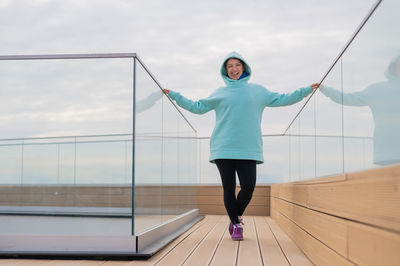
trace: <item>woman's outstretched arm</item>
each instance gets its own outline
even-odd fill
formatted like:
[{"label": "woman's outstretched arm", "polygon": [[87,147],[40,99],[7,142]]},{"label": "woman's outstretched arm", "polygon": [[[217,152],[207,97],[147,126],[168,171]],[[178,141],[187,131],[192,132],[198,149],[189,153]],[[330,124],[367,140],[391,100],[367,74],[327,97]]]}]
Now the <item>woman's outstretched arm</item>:
[{"label": "woman's outstretched arm", "polygon": [[291,105],[296,103],[300,101],[311,93],[311,92],[319,87],[319,83],[314,83],[307,87],[301,88],[291,93],[284,94],[274,93],[267,91],[266,95],[265,96],[265,105],[271,107],[275,107]]},{"label": "woman's outstretched arm", "polygon": [[173,100],[181,107],[193,113],[198,114],[203,114],[209,111],[214,109],[213,102],[213,100],[211,96],[205,99],[200,100],[196,101],[193,101],[183,96],[179,93],[168,89],[163,89],[164,93],[170,97]]}]

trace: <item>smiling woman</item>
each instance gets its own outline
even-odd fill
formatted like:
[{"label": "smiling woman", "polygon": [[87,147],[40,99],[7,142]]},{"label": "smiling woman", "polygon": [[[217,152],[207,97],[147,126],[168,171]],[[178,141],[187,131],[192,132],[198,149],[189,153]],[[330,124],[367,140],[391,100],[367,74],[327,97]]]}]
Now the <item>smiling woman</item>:
[{"label": "smiling woman", "polygon": [[[207,98],[194,102],[184,97],[179,93],[167,89],[163,90],[183,108],[193,113],[202,114],[214,110],[216,114],[216,124],[210,142],[210,162],[215,163],[220,173],[224,192],[224,203],[231,222],[229,231],[233,240],[243,240],[243,233],[241,225],[242,221],[241,217],[250,201],[256,184],[256,164],[263,163],[261,124],[262,116],[265,107],[274,107],[290,105],[299,102],[320,85],[313,84],[289,94],[281,94],[271,92],[262,86],[257,84],[248,83],[252,72],[250,67],[238,53],[232,52],[223,61],[220,72],[226,86],[218,88]],[[241,190],[236,197],[235,193],[236,183],[236,172],[240,182]]]}]

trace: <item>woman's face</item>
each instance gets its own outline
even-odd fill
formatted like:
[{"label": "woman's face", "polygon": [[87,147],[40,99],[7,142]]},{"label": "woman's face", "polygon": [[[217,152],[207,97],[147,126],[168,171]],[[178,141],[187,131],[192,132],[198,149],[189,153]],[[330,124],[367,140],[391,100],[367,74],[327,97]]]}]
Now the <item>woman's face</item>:
[{"label": "woman's face", "polygon": [[243,65],[240,60],[239,60],[235,58],[232,58],[228,60],[226,64],[226,71],[230,79],[237,80],[240,78],[243,73],[244,68]]}]

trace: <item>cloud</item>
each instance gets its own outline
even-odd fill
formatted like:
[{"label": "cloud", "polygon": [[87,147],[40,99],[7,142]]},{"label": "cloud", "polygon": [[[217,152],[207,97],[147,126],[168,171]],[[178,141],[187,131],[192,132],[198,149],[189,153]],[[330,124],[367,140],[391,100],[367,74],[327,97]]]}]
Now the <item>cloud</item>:
[{"label": "cloud", "polygon": [[[185,95],[194,99],[208,96],[213,90],[223,84],[219,74],[219,68],[223,57],[232,50],[237,50],[250,62],[254,71],[252,81],[262,84],[274,91],[287,92],[316,81],[321,77],[374,1],[351,0],[343,2],[307,0],[278,2],[253,0],[244,2],[240,1],[143,1],[26,1],[2,1],[0,7],[0,28],[3,37],[0,46],[0,54],[42,54],[65,53],[130,52],[138,53],[163,86],[180,91]],[[294,106],[293,111],[270,111],[275,120],[264,119],[264,129],[274,128],[275,133],[281,132],[299,108]],[[213,120],[212,114],[206,115],[206,119],[184,112],[202,135],[210,135],[212,127],[208,122]],[[81,93],[74,99],[77,103],[95,96],[86,87],[86,97]],[[118,105],[118,100],[101,103],[112,105],[105,109],[111,109]],[[71,99],[72,95],[61,94],[60,97]],[[37,89],[28,92],[41,93]],[[67,114],[72,111],[66,108]]]},{"label": "cloud", "polygon": [[[162,85],[193,99],[205,98],[216,88],[223,85],[219,72],[221,61],[232,49],[242,54],[251,65],[253,70],[252,82],[261,84],[273,91],[288,92],[320,79],[376,0],[358,0],[334,1],[329,0],[279,1],[252,0],[244,1],[212,0],[194,1],[181,0],[177,1],[85,0],[56,1],[0,0],[0,31],[2,35],[0,54],[47,54],[137,52]],[[39,61],[0,61],[0,119],[1,137],[20,137],[91,134],[128,133],[131,129],[131,113],[132,64],[115,60],[81,60],[75,61],[62,60],[49,62]],[[362,57],[374,46],[376,54],[384,54],[388,58],[393,49],[381,51],[377,49],[389,43],[391,47],[398,44],[398,37],[380,24],[367,25],[369,30],[361,35],[361,44],[355,47],[349,61],[365,71],[372,68],[376,69],[369,79],[375,79],[386,62],[379,56],[376,66],[371,67],[370,60]],[[172,132],[182,126],[183,119],[169,102],[164,99],[137,117],[138,132],[159,134],[162,120],[165,131]],[[282,133],[299,109],[301,104],[289,107],[267,109],[264,115],[262,127],[264,134]],[[276,144],[266,144],[266,159],[272,163],[259,170],[264,183],[288,174],[282,172],[284,167],[273,167],[281,163],[285,154],[279,153],[287,142],[284,138]],[[199,136],[210,136],[215,119],[213,113],[199,116],[182,111],[199,132]],[[142,99],[160,89],[139,67],[137,98]],[[151,154],[140,159],[145,163],[142,178],[152,177],[152,173],[144,173],[154,162],[151,153],[159,155],[157,146],[150,148],[146,142],[142,148]],[[218,173],[209,164],[204,170],[212,178]],[[387,7],[385,11],[391,10],[398,11],[396,7]],[[160,168],[155,167],[152,171],[160,172]],[[373,37],[381,32],[380,38]]]}]

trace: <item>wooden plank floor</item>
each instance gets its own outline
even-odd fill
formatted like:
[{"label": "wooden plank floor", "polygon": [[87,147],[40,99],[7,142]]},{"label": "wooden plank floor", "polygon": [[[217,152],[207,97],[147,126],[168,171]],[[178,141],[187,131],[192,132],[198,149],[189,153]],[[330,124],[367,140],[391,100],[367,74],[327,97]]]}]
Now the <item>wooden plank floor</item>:
[{"label": "wooden plank floor", "polygon": [[232,241],[228,232],[229,221],[227,216],[217,215],[207,215],[204,219],[176,239],[152,257],[146,261],[96,261],[74,260],[38,260],[0,259],[0,266],[6,265],[11,266],[15,265],[22,266],[28,265],[85,266],[117,266],[140,265],[217,265],[272,265],[276,266],[285,265],[313,265],[290,239],[283,232],[270,217],[254,216],[244,216],[244,241]]}]

